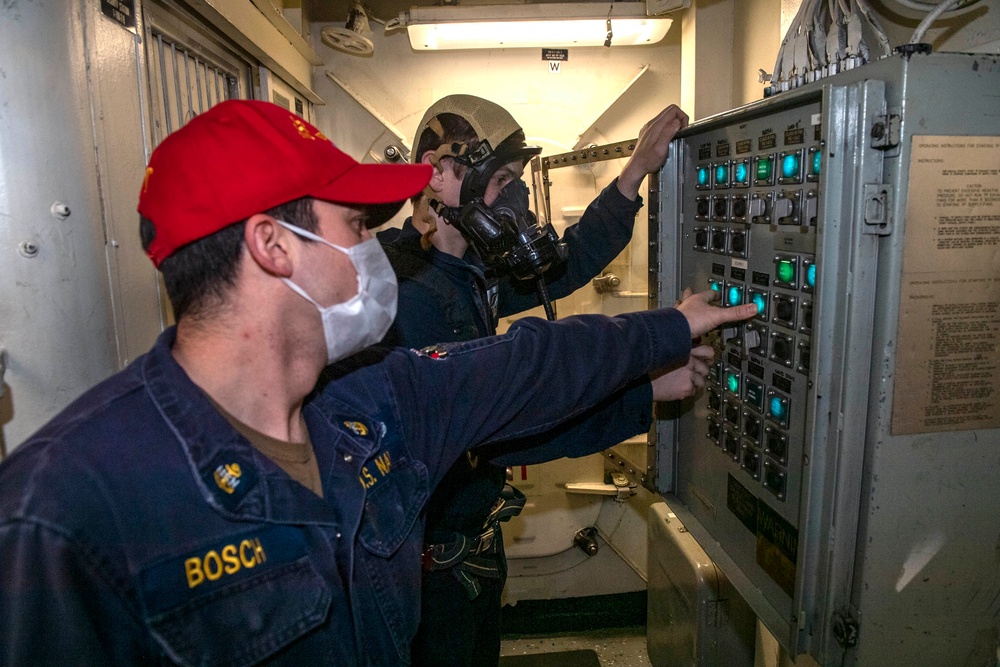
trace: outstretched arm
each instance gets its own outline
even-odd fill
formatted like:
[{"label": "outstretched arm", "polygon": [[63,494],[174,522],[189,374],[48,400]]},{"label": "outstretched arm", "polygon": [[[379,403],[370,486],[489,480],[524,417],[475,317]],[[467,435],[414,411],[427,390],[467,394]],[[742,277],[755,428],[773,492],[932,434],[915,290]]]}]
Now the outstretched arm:
[{"label": "outstretched arm", "polygon": [[[693,349],[685,365],[658,373],[651,381],[644,378],[637,381],[630,387],[615,394],[582,415],[563,423],[551,430],[531,437],[499,443],[485,448],[484,455],[500,465],[521,465],[541,463],[565,456],[578,457],[594,453],[612,447],[629,438],[648,431],[652,422],[652,404],[654,400],[664,402],[682,400],[692,396],[704,386],[709,367],[714,357],[712,346],[702,345]],[[494,457],[492,452],[503,452]]]},{"label": "outstretched arm", "polygon": [[617,181],[618,188],[623,195],[631,200],[636,200],[642,180],[649,174],[655,173],[662,167],[668,155],[669,145],[677,132],[688,126],[688,115],[674,105],[670,105],[651,120],[644,125],[639,134],[635,149]]}]

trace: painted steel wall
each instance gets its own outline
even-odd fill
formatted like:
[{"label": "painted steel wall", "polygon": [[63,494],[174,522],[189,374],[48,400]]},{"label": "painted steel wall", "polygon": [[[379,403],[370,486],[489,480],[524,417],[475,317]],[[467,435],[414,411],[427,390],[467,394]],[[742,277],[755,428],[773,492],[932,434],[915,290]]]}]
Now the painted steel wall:
[{"label": "painted steel wall", "polygon": [[[48,3],[11,0],[0,4],[0,183],[0,341],[5,369],[0,400],[0,458],[8,453],[77,396],[146,351],[169,319],[157,274],[139,246],[136,202],[152,140],[141,0],[134,0],[137,26],[130,30],[102,13],[99,1],[69,0]],[[265,54],[272,66],[308,80],[310,65],[249,0],[227,0],[216,8],[197,5],[244,49]]]},{"label": "painted steel wall", "polygon": [[[5,394],[0,401],[1,451],[8,452],[79,393],[117,369],[118,345],[115,340],[101,196],[92,109],[91,78],[97,75],[90,60],[97,29],[92,23],[107,20],[92,10],[90,2],[47,3],[5,3],[0,11],[0,41],[4,46],[4,61],[0,66],[0,343],[6,350]],[[56,201],[67,205],[70,212],[64,220],[50,211]]]}]

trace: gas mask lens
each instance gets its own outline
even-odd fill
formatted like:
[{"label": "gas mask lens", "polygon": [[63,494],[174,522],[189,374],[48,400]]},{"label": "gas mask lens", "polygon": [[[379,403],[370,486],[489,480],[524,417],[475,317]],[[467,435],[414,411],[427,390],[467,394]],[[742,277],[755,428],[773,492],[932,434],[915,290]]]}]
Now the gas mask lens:
[{"label": "gas mask lens", "polygon": [[529,209],[529,192],[526,184],[521,180],[511,182],[503,188],[490,208],[498,220],[518,233],[526,231],[531,227],[538,225],[534,215]]}]

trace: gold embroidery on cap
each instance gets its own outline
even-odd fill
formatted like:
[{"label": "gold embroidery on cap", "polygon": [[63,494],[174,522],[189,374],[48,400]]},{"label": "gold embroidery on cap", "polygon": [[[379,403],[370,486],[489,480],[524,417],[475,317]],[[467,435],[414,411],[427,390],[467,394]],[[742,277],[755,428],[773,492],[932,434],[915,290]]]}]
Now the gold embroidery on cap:
[{"label": "gold embroidery on cap", "polygon": [[300,119],[293,116],[292,118],[292,122],[297,131],[302,138],[313,140],[316,139],[310,133],[304,122]]},{"label": "gold embroidery on cap", "polygon": [[152,167],[147,167],[145,171],[145,175],[144,177],[142,189],[143,193],[148,192],[148,186],[150,177],[154,171]]},{"label": "gold embroidery on cap", "polygon": [[313,133],[307,123],[295,115],[290,115],[294,127],[302,138],[313,140],[319,139],[328,141],[327,137],[316,128],[312,128]]}]

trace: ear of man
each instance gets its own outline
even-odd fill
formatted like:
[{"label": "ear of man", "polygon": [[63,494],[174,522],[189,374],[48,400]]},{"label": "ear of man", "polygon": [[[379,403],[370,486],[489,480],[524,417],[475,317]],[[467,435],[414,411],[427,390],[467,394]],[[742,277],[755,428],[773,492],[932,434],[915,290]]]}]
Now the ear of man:
[{"label": "ear of man", "polygon": [[430,164],[434,167],[430,181],[428,185],[435,192],[441,192],[444,186],[444,176],[443,171],[446,167],[443,161],[437,161],[437,164],[434,164],[435,151],[427,150],[421,157],[421,163]]},{"label": "ear of man", "polygon": [[292,274],[295,254],[292,245],[295,234],[279,224],[273,217],[266,214],[256,214],[247,219],[244,231],[244,238],[249,256],[264,272],[280,277],[289,278]]}]

